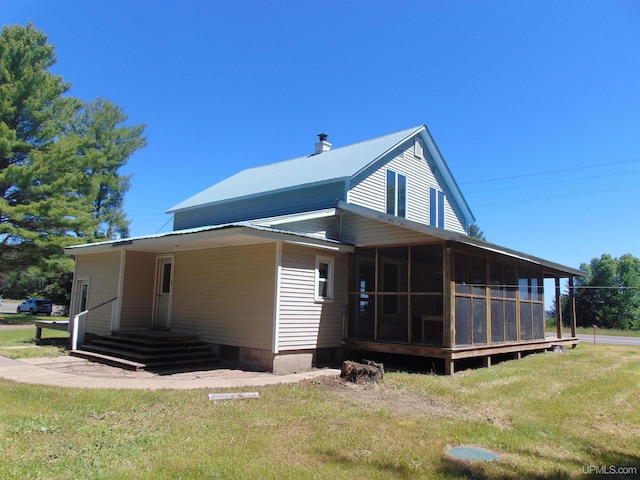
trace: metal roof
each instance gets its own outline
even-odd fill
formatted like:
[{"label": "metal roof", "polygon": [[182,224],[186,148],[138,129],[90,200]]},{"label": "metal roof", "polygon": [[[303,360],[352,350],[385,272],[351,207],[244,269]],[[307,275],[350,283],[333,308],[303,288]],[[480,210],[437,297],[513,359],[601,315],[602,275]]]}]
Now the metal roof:
[{"label": "metal roof", "polygon": [[412,230],[438,239],[451,241],[476,248],[483,251],[496,253],[500,255],[509,257],[538,265],[550,271],[578,276],[585,276],[587,273],[582,270],[567,266],[531,255],[494,244],[463,234],[433,227],[417,222],[374,211],[365,207],[352,205],[345,202],[338,202],[338,209],[379,222],[382,222],[394,225],[400,228]]},{"label": "metal roof", "polygon": [[255,225],[248,222],[233,223],[180,230],[151,235],[134,237],[123,239],[68,246],[64,248],[65,254],[70,255],[104,252],[120,249],[138,251],[161,253],[207,248],[224,247],[232,245],[248,245],[280,241],[333,250],[352,251],[353,247],[337,241],[310,234],[295,232],[259,225]]},{"label": "metal roof", "polygon": [[336,181],[350,178],[410,137],[421,131],[426,130],[426,126],[419,126],[383,136],[316,154],[247,169],[240,172],[206,189],[169,209],[168,213],[239,198],[252,196],[264,193],[289,189],[305,185]]}]

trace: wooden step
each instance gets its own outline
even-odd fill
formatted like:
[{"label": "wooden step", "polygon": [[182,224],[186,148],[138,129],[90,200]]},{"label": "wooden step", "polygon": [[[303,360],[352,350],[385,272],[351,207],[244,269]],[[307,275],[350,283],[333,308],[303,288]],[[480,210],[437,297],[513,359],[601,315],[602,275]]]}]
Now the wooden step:
[{"label": "wooden step", "polygon": [[158,350],[151,353],[140,353],[136,351],[131,351],[118,348],[114,348],[93,344],[84,344],[80,346],[81,350],[118,357],[119,356],[134,361],[145,363],[156,360],[172,359],[179,360],[190,357],[202,358],[213,357],[213,354],[209,348],[205,346],[204,348],[198,351],[173,350],[169,352],[165,350]]},{"label": "wooden step", "polygon": [[210,351],[210,348],[205,343],[201,341],[182,346],[177,346],[170,344],[166,346],[152,346],[135,344],[125,343],[106,337],[100,337],[91,341],[90,345],[95,346],[99,346],[107,348],[113,348],[119,350],[124,350],[148,354],[152,354],[159,351],[167,353],[185,351],[195,352],[202,351]]},{"label": "wooden step", "polygon": [[133,361],[118,357],[111,356],[95,352],[91,352],[80,349],[69,351],[70,355],[86,359],[92,361],[129,370],[137,371],[145,368],[146,364]]},{"label": "wooden step", "polygon": [[204,365],[210,365],[218,361],[215,355],[207,344],[196,335],[180,334],[164,331],[141,332],[137,331],[115,331],[109,336],[94,336],[86,343],[81,345],[73,354],[90,360],[134,370],[145,369],[150,370],[171,369],[178,369],[189,366]]}]

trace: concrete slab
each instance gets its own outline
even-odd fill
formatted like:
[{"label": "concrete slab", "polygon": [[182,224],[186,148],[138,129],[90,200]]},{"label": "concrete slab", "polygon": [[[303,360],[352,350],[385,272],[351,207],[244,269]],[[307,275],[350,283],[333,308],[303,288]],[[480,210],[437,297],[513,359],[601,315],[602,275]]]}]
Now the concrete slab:
[{"label": "concrete slab", "polygon": [[81,358],[66,356],[47,358],[34,358],[15,360],[0,356],[0,377],[20,383],[56,386],[72,388],[95,388],[140,390],[169,389],[206,389],[252,387],[295,382],[320,376],[338,376],[341,370],[333,369],[321,369],[295,374],[279,375],[263,372],[253,372],[230,368],[218,368],[211,370],[202,370],[161,374],[145,371],[136,372],[91,362]]}]

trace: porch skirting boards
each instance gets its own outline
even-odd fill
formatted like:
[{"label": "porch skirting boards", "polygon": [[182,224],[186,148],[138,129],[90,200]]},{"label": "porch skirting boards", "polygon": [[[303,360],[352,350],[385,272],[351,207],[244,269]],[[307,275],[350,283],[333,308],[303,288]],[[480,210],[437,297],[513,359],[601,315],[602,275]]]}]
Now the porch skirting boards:
[{"label": "porch skirting boards", "polygon": [[358,340],[347,340],[346,345],[347,349],[356,350],[417,356],[444,359],[444,373],[448,375],[455,373],[455,364],[457,360],[481,358],[485,367],[490,367],[492,363],[491,357],[495,355],[513,355],[513,359],[520,359],[523,354],[550,350],[557,346],[576,347],[579,341],[577,337],[560,338],[548,337],[544,339],[507,344],[485,345],[479,345],[451,348],[414,345]]}]

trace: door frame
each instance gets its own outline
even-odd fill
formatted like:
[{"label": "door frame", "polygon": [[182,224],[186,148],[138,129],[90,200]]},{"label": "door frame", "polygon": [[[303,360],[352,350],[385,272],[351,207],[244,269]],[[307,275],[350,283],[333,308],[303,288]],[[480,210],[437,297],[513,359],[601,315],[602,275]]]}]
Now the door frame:
[{"label": "door frame", "polygon": [[[152,322],[152,328],[165,329],[170,329],[173,291],[173,286],[175,266],[175,254],[163,254],[156,256],[153,309]],[[168,262],[171,266],[169,285],[167,311],[167,318],[164,320],[158,318],[159,313],[159,299],[162,294],[161,290],[163,287],[164,278],[163,273],[163,265],[166,265]]]},{"label": "door frame", "polygon": [[[88,309],[88,305],[90,282],[90,277],[86,276],[79,276],[74,279],[74,297],[71,303],[70,316],[72,317]],[[86,295],[83,296],[83,286],[86,285]],[[82,301],[84,296],[84,302]]]}]

